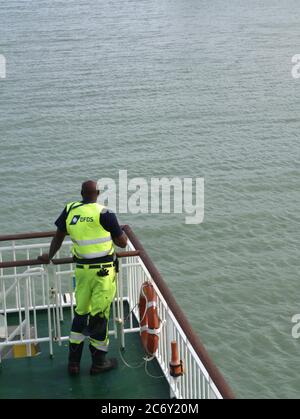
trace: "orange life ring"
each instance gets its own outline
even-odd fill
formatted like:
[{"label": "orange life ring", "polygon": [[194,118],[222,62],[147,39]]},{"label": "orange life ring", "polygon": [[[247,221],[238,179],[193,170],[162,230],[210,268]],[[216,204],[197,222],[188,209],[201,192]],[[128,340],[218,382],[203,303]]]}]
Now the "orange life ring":
[{"label": "orange life ring", "polygon": [[147,354],[151,356],[154,356],[158,348],[159,337],[161,321],[158,315],[157,306],[157,295],[153,286],[149,282],[145,282],[141,288],[139,304],[140,324],[140,331],[142,344]]}]

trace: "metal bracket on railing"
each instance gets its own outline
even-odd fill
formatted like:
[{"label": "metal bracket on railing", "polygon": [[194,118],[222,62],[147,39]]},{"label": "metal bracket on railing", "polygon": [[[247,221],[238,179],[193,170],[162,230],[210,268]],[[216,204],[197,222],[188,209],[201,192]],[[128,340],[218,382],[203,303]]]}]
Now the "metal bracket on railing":
[{"label": "metal bracket on railing", "polygon": [[51,298],[55,297],[56,293],[56,289],[52,287],[49,289],[49,294],[50,298],[53,297]]}]

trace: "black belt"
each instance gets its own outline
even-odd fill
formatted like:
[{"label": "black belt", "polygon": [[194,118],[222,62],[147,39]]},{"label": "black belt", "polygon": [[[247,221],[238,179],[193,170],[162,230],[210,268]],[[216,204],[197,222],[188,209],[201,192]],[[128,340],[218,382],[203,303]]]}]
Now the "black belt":
[{"label": "black belt", "polygon": [[[103,267],[107,268],[112,267],[115,265],[111,263],[104,263],[100,265],[88,265],[88,269],[101,269]],[[78,264],[77,263],[76,268],[83,269],[84,269],[86,265],[87,267],[87,264]]]},{"label": "black belt", "polygon": [[101,264],[105,263],[114,262],[116,258],[116,255],[114,254],[110,255],[108,255],[103,257],[92,259],[80,259],[75,256],[73,258],[74,262],[78,263],[76,264],[88,265]]}]

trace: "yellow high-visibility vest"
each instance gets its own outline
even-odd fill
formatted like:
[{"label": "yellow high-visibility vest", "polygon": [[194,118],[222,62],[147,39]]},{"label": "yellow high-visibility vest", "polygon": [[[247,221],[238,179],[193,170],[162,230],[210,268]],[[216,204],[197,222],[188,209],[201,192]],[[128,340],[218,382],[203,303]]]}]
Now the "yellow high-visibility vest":
[{"label": "yellow high-visibility vest", "polygon": [[110,233],[104,229],[100,223],[100,214],[105,207],[97,203],[85,203],[77,201],[68,204],[66,209],[67,213],[66,225],[67,231],[73,243],[72,254],[79,259],[91,259],[103,257],[114,253],[114,248],[112,239]]}]

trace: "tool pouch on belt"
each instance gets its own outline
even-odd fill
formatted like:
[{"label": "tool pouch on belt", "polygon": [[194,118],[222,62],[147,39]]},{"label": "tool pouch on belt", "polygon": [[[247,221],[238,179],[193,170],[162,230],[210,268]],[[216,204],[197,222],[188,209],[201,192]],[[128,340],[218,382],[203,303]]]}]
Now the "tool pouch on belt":
[{"label": "tool pouch on belt", "polygon": [[116,273],[120,272],[119,271],[119,260],[116,256],[113,262],[113,263],[115,267]]},{"label": "tool pouch on belt", "polygon": [[109,270],[107,268],[103,267],[101,267],[101,269],[97,272],[97,276],[102,277],[108,276],[109,274]]}]

